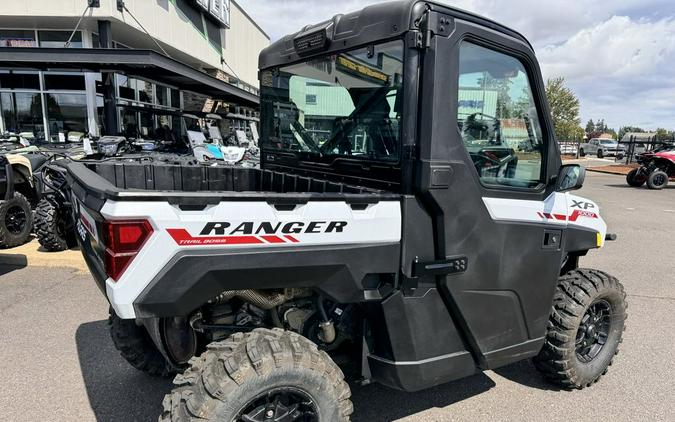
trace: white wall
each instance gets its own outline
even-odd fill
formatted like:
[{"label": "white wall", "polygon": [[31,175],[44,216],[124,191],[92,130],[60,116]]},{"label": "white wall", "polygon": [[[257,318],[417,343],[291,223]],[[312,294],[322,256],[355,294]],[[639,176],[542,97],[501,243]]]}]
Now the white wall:
[{"label": "white wall", "polygon": [[247,83],[252,85],[258,87],[258,57],[260,52],[270,44],[270,41],[265,34],[255,26],[237,3],[231,2],[231,29],[226,30],[224,49],[224,58],[229,66],[233,68],[241,79]]},{"label": "white wall", "polygon": [[[126,0],[126,6],[150,33],[163,44],[170,47],[167,51],[175,58],[194,66],[216,68],[232,73],[229,69],[221,65],[221,51],[211,45],[205,37],[176,7],[173,0]],[[0,0],[0,27],[30,27],[47,29],[72,28],[86,6],[86,0]],[[225,31],[222,56],[244,82],[258,87],[257,74],[258,53],[270,43],[265,35],[250,21],[236,4],[232,3],[231,28]],[[87,13],[83,26],[95,32],[97,19],[110,19],[113,23],[113,39],[128,44],[133,47],[157,49],[130,16],[117,11],[116,0],[100,0],[101,7]],[[66,20],[58,17],[71,17]]]}]

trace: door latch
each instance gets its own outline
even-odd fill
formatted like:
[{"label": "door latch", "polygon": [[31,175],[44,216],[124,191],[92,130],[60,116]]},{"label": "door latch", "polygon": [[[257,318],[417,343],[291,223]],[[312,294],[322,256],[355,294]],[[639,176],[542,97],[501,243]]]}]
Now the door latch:
[{"label": "door latch", "polygon": [[559,250],[561,246],[562,232],[561,230],[544,230],[544,236],[543,241],[542,248],[548,250]]}]

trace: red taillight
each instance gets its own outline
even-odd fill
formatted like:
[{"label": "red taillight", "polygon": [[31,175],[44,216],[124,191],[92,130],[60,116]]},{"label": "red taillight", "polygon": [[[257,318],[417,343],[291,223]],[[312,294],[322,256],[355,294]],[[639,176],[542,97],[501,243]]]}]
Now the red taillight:
[{"label": "red taillight", "polygon": [[105,266],[107,275],[114,281],[118,280],[153,232],[151,224],[146,220],[130,220],[128,221],[105,221],[103,225],[104,243],[106,247],[105,256]]}]

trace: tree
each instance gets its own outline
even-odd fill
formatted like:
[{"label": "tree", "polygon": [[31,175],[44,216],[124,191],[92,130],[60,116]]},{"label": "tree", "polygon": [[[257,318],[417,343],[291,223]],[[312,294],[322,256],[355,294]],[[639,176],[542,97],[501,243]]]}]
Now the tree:
[{"label": "tree", "polygon": [[595,124],[593,120],[591,118],[587,123],[585,129],[585,133],[589,134],[595,131]]},{"label": "tree", "polygon": [[579,113],[580,103],[578,98],[572,90],[566,86],[564,77],[548,78],[546,85],[546,94],[549,102],[556,138],[559,140],[570,140],[575,138],[579,131],[581,121],[579,117]]},{"label": "tree", "polygon": [[656,131],[656,137],[655,135],[656,140],[663,141],[672,139],[671,132],[666,129],[662,128],[658,128]]}]

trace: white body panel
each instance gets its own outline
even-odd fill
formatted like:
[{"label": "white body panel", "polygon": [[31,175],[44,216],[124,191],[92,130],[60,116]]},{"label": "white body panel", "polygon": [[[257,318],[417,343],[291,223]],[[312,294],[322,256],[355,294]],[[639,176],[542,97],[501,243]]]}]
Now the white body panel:
[{"label": "white body panel", "polygon": [[567,193],[553,193],[544,201],[532,201],[496,198],[482,198],[491,216],[495,220],[553,224],[565,227],[569,225],[583,227],[597,232],[603,245],[607,229],[606,224],[599,214],[599,209],[598,205],[587,199]]},{"label": "white body panel", "polygon": [[[281,211],[263,201],[222,202],[199,211],[185,211],[166,202],[119,202],[107,201],[100,212],[106,220],[144,218],[152,224],[154,232],[117,282],[109,278],[106,282],[107,295],[116,313],[122,318],[135,318],[134,301],[166,264],[181,250],[263,248],[316,245],[345,245],[398,243],[401,239],[401,210],[399,201],[384,201],[369,205],[365,210],[354,210],[346,202],[332,201],[316,201],[297,206],[291,211]],[[230,224],[225,235],[212,234],[200,235],[208,222],[226,222]],[[268,222],[280,228],[291,222],[290,230],[302,230],[297,233],[266,233],[258,228],[257,223]],[[253,223],[253,234],[230,233],[245,222]],[[330,222],[346,222],[341,231],[336,228],[330,232],[325,232]],[[312,233],[305,232],[311,221],[316,223]]]},{"label": "white body panel", "polygon": [[[133,219],[146,219],[153,225],[153,233],[118,281],[106,280],[107,295],[118,316],[126,319],[135,318],[134,302],[153,279],[178,252],[185,250],[296,247],[310,245],[348,245],[397,243],[401,241],[401,210],[399,201],[384,201],[369,205],[363,210],[354,210],[347,203],[339,201],[311,201],[290,211],[280,211],[264,201],[222,202],[199,211],[185,211],[167,202],[152,201],[144,202],[121,202],[107,201],[100,212],[106,220]],[[600,244],[605,241],[606,225],[600,216],[598,206],[591,201],[566,193],[554,193],[544,201],[533,201],[493,198],[482,198],[493,220],[549,224],[561,226],[580,226],[597,232]],[[206,230],[207,223],[227,222],[228,227],[221,230]],[[331,222],[345,223],[343,228],[326,231]],[[268,223],[274,228],[273,232],[260,228],[259,223]],[[313,221],[315,228],[308,233],[307,229]],[[249,224],[247,233],[241,223]],[[94,220],[84,214],[85,220]]]}]

